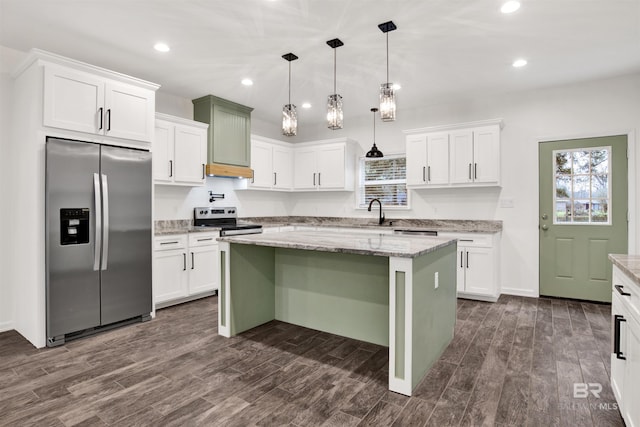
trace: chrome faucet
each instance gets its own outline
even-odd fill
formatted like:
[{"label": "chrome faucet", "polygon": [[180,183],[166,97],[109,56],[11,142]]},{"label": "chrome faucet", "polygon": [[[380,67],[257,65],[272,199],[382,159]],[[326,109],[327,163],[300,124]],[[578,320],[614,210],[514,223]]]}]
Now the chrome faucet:
[{"label": "chrome faucet", "polygon": [[379,217],[379,225],[382,225],[385,219],[385,217],[382,211],[382,205],[381,201],[377,198],[375,198],[371,200],[369,205],[368,207],[368,211],[371,211],[373,202],[378,202],[380,208]]}]

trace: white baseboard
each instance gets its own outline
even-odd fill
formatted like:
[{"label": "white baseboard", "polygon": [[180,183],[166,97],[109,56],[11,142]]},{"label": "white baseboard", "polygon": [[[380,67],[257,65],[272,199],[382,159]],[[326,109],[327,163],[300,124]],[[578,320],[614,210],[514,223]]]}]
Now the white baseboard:
[{"label": "white baseboard", "polygon": [[14,329],[13,324],[13,322],[9,321],[5,321],[7,322],[0,322],[0,332],[3,332],[8,331]]},{"label": "white baseboard", "polygon": [[504,294],[519,296],[535,298],[539,298],[539,294],[538,290],[528,290],[513,288],[504,287],[502,288],[501,289],[501,293]]}]

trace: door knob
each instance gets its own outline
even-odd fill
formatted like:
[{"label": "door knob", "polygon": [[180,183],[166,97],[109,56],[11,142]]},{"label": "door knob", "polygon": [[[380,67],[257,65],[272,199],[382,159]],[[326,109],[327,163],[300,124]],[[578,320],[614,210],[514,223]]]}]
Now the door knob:
[{"label": "door knob", "polygon": [[544,231],[548,230],[549,226],[548,228],[548,225],[544,224],[541,226],[542,230],[546,230]]},{"label": "door knob", "polygon": [[544,220],[547,220],[548,219],[548,215],[547,214],[543,214],[541,218]]}]

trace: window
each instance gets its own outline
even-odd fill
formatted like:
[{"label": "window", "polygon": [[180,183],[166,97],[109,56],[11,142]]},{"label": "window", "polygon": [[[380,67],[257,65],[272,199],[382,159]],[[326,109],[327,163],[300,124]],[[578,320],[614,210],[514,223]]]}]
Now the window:
[{"label": "window", "polygon": [[597,148],[583,148],[575,150],[554,151],[555,166],[554,195],[554,204],[555,208],[554,223],[559,224],[610,224],[610,214],[609,210],[611,194],[609,185],[611,172],[609,162],[611,147],[601,147]]},{"label": "window", "polygon": [[408,194],[406,186],[406,157],[403,155],[390,155],[380,159],[370,158],[361,158],[360,163],[360,181],[358,199],[358,208],[367,208],[372,199],[377,198],[382,202],[383,207],[388,208],[408,208]]}]

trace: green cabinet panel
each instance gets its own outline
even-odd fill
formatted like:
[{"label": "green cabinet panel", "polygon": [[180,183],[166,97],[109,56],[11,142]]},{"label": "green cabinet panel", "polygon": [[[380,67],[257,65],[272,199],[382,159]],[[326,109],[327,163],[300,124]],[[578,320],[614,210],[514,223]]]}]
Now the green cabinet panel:
[{"label": "green cabinet panel", "polygon": [[254,109],[211,95],[192,100],[194,107],[194,120],[209,124],[208,133],[208,139],[207,162],[249,167],[251,162],[250,140],[251,124],[251,111]]}]

